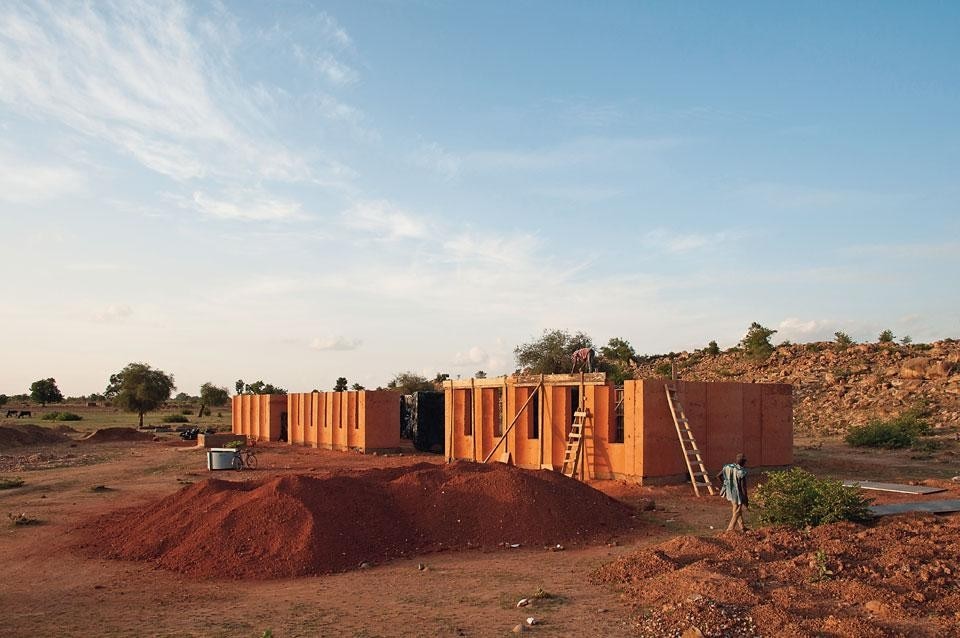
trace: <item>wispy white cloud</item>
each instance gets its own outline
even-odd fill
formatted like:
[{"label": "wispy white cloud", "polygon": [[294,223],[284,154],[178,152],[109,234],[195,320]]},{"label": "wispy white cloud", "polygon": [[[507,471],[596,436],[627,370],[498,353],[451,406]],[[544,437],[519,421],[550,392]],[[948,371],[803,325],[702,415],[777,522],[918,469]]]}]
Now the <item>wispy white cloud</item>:
[{"label": "wispy white cloud", "polygon": [[486,366],[490,360],[490,356],[485,349],[479,346],[474,346],[465,352],[457,352],[454,358],[453,365],[462,367],[471,366]]},{"label": "wispy white cloud", "polygon": [[352,338],[338,335],[338,336],[315,337],[310,344],[311,349],[323,351],[348,351],[357,350],[362,344],[362,340],[358,338]]},{"label": "wispy white cloud", "polygon": [[427,223],[418,216],[397,207],[385,200],[369,200],[355,203],[351,208],[341,213],[341,221],[346,228],[363,232],[373,235],[378,239],[389,240],[410,239],[423,237],[427,230]]},{"label": "wispy white cloud", "polygon": [[699,250],[711,249],[724,244],[740,240],[747,236],[745,232],[728,230],[711,233],[680,233],[666,229],[656,229],[646,233],[641,240],[645,249],[660,252],[665,252],[673,254],[684,254]]},{"label": "wispy white cloud", "polygon": [[267,135],[254,90],[243,85],[229,55],[237,35],[229,15],[224,10],[214,17],[219,23],[216,29],[181,2],[154,3],[133,1],[108,4],[61,4],[13,5],[0,12],[0,100],[27,117],[59,123],[92,138],[106,142],[153,171],[181,181],[208,176],[253,175],[270,179],[298,181],[311,179],[313,170],[305,159]]},{"label": "wispy white cloud", "polygon": [[13,156],[0,149],[0,200],[17,204],[28,204],[44,202],[83,191],[86,186],[86,178],[81,172],[70,166],[64,165],[51,165],[34,163]]},{"label": "wispy white cloud", "polygon": [[416,166],[433,171],[451,180],[459,176],[462,163],[462,159],[456,155],[447,151],[437,143],[423,144],[408,156],[409,161]]},{"label": "wispy white cloud", "polygon": [[125,320],[132,316],[133,310],[129,305],[123,304],[111,304],[104,308],[94,312],[92,317],[94,321],[101,322],[116,322]]},{"label": "wispy white cloud", "polygon": [[219,219],[255,221],[286,221],[301,220],[307,217],[303,212],[301,204],[295,201],[274,197],[256,188],[228,193],[220,196],[213,196],[201,191],[194,192],[189,204],[200,213]]}]

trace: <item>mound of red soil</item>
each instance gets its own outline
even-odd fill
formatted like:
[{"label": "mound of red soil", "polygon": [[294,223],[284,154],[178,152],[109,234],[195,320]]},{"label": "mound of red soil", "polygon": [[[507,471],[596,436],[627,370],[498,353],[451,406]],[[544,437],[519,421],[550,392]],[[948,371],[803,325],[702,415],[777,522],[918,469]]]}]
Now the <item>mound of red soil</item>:
[{"label": "mound of red soil", "polygon": [[139,431],[133,428],[125,427],[115,427],[111,428],[101,428],[82,438],[78,441],[85,443],[124,442],[133,441],[149,441],[154,439],[154,435],[149,433]]},{"label": "mound of red soil", "polygon": [[0,427],[0,448],[60,443],[69,439],[52,429],[30,424],[13,424]]},{"label": "mound of red soil", "polygon": [[500,464],[457,463],[446,467],[423,463],[410,467],[308,475],[289,475],[260,481],[238,482],[210,479],[188,487],[151,505],[105,517],[83,530],[88,539],[79,547],[87,554],[100,557],[152,561],[161,567],[201,577],[251,578],[262,579],[325,573],[353,569],[364,562],[377,563],[405,556],[447,549],[492,548],[506,543],[539,546],[585,542],[610,537],[633,527],[632,510],[589,486],[556,473],[527,471]]},{"label": "mound of red soil", "polygon": [[636,625],[640,636],[680,636],[695,627],[705,636],[919,636],[955,636],[960,625],[960,517],[912,514],[885,518],[872,527],[841,523],[819,527],[807,534],[793,530],[767,529],[745,535],[726,533],[716,537],[679,537],[606,565],[595,574],[596,581],[619,584],[641,610]]}]

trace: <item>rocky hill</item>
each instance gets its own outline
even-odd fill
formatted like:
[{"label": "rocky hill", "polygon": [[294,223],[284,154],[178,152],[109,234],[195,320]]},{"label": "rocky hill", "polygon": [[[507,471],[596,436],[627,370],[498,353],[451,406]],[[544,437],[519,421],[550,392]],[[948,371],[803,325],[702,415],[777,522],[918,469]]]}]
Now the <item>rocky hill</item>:
[{"label": "rocky hill", "polygon": [[638,377],[669,376],[669,365],[672,359],[679,378],[687,380],[791,383],[794,387],[794,417],[796,432],[841,433],[850,425],[862,424],[871,419],[895,416],[911,408],[921,409],[932,426],[939,428],[960,425],[960,341],[946,340],[932,343],[904,346],[893,344],[860,344],[843,347],[831,342],[820,342],[778,346],[767,359],[754,359],[736,350],[713,355],[701,351],[644,358],[636,371]]}]

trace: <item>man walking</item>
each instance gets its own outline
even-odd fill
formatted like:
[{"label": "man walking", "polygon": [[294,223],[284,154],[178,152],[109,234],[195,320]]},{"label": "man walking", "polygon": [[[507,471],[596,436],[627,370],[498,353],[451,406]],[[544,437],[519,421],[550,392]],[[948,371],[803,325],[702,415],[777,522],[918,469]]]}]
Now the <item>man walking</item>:
[{"label": "man walking", "polygon": [[732,515],[726,531],[730,531],[738,528],[742,531],[746,529],[744,522],[743,510],[748,508],[748,498],[746,488],[746,481],[747,471],[745,467],[748,461],[742,453],[737,455],[735,463],[726,464],[717,476],[718,481],[722,483],[720,494],[732,503]]}]

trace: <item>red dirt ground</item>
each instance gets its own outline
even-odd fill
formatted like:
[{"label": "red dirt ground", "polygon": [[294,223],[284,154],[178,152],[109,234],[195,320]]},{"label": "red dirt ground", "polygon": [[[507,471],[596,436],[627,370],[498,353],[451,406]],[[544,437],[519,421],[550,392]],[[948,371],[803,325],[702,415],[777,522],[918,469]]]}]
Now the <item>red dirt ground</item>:
[{"label": "red dirt ground", "polygon": [[110,428],[101,428],[79,439],[81,443],[129,442],[134,441],[149,441],[154,440],[155,436],[154,434],[139,431],[133,428],[125,427],[112,427]]},{"label": "red dirt ground", "polygon": [[585,484],[556,473],[528,471],[499,464],[485,465],[463,462],[445,466],[423,463],[407,467],[329,472],[316,476],[297,474],[256,481],[205,480],[155,502],[101,518],[89,526],[81,550],[94,557],[149,561],[160,567],[202,578],[223,578],[225,565],[236,565],[227,573],[229,578],[262,579],[322,574],[355,569],[362,563],[377,564],[404,557],[443,550],[489,549],[511,544],[534,546],[578,545],[598,540],[606,541],[637,526],[632,509]]},{"label": "red dirt ground", "polygon": [[960,517],[912,514],[885,518],[871,526],[840,523],[818,527],[808,532],[768,528],[745,534],[728,532],[715,537],[678,537],[616,560],[597,571],[595,581],[622,585],[625,598],[635,605],[638,636],[743,636],[772,635],[784,637],[827,636],[861,637],[908,636],[960,636]]},{"label": "red dirt ground", "polygon": [[5,448],[27,446],[33,446],[64,442],[69,439],[61,433],[51,429],[31,424],[11,424],[0,427],[0,449]]}]

